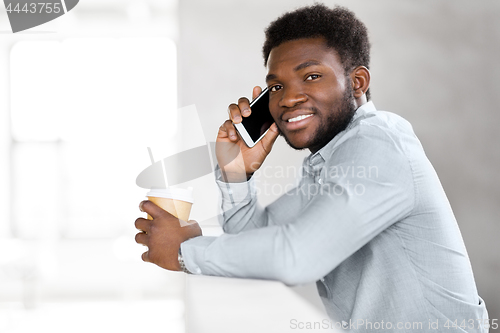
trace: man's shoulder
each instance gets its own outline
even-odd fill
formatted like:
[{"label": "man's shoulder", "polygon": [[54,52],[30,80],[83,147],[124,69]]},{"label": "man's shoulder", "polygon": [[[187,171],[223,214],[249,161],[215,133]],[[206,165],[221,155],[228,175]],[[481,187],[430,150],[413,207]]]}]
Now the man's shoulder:
[{"label": "man's shoulder", "polygon": [[333,153],[341,149],[352,153],[357,150],[370,151],[383,151],[393,153],[403,153],[404,156],[409,150],[417,149],[421,150],[421,144],[416,136],[410,123],[402,117],[394,113],[376,109],[373,103],[369,102],[358,109],[351,122],[345,131],[336,136],[323,150],[322,155],[327,159],[331,157]]},{"label": "man's shoulder", "polygon": [[392,112],[380,110],[376,110],[364,114],[355,120],[358,120],[357,125],[362,127],[366,126],[376,128],[380,130],[384,130],[396,132],[409,132],[414,133],[413,129],[410,123],[406,119],[399,115]]},{"label": "man's shoulder", "polygon": [[412,125],[406,119],[399,115],[392,112],[372,109],[367,112],[363,112],[355,118],[345,133],[346,134],[344,139],[347,140],[361,136],[369,138],[370,137],[385,137],[397,142],[403,139],[405,140],[418,140],[414,132]]},{"label": "man's shoulder", "polygon": [[335,145],[336,148],[348,146],[352,149],[357,148],[374,151],[380,150],[404,153],[413,147],[421,147],[420,143],[414,132],[410,123],[402,117],[392,112],[376,110],[372,109],[367,112],[363,112],[357,116],[345,132],[343,136],[339,138]]}]

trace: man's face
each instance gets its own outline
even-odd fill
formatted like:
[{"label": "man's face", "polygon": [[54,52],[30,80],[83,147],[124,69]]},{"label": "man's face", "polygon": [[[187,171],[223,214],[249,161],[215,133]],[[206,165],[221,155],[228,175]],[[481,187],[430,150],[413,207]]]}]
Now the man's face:
[{"label": "man's face", "polygon": [[312,152],[316,152],[329,142],[332,138],[347,127],[355,112],[355,106],[352,87],[346,75],[338,54],[332,49],[327,47],[323,38],[309,38],[285,42],[271,50],[268,61],[268,74],[266,78],[267,84],[270,90],[270,111],[281,133],[285,138],[288,144],[295,149],[309,148]]}]

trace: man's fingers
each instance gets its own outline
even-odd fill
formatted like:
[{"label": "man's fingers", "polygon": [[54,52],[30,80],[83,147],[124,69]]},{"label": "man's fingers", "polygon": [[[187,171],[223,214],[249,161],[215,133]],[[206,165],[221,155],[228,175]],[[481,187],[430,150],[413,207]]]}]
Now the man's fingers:
[{"label": "man's fingers", "polygon": [[135,225],[136,229],[146,232],[149,231],[151,220],[149,220],[142,218],[138,218],[137,220],[136,218]]},{"label": "man's fingers", "polygon": [[244,117],[248,117],[251,113],[249,100],[245,97],[241,97],[238,101],[238,106],[241,113]]},{"label": "man's fingers", "polygon": [[[248,117],[251,113],[250,102],[247,97],[242,97],[238,100],[238,104],[234,104],[229,105],[228,110],[229,116],[233,123],[241,123],[242,117]],[[252,95],[252,99],[254,99],[263,91],[259,86],[255,86],[253,90]]]},{"label": "man's fingers", "polygon": [[[166,211],[162,209],[152,202],[148,200],[146,200],[141,202],[139,206],[141,211],[148,213],[151,217],[155,218],[160,216],[166,213]],[[144,229],[139,229],[142,230]],[[143,230],[146,231],[148,230]]]},{"label": "man's fingers", "polygon": [[228,138],[233,142],[238,140],[238,135],[235,128],[233,124],[230,120],[226,120],[223,125],[219,128],[218,138]]},{"label": "man's fingers", "polygon": [[262,88],[258,86],[257,86],[253,88],[252,97],[252,99],[254,99],[262,92]]},{"label": "man's fingers", "polygon": [[135,239],[136,243],[141,244],[147,246],[148,240],[148,235],[145,233],[138,233],[137,235],[136,233]]},{"label": "man's fingers", "polygon": [[240,123],[242,119],[241,117],[241,113],[240,109],[237,104],[232,103],[234,104],[229,105],[228,110],[230,118],[231,119],[233,123]]},{"label": "man's fingers", "polygon": [[271,150],[274,143],[279,135],[279,130],[276,124],[277,123],[273,123],[266,134],[262,139],[260,142],[261,142],[263,149],[267,152],[265,153],[269,154]]},{"label": "man's fingers", "polygon": [[144,252],[141,256],[142,260],[145,262],[150,262],[149,257],[149,251]]}]

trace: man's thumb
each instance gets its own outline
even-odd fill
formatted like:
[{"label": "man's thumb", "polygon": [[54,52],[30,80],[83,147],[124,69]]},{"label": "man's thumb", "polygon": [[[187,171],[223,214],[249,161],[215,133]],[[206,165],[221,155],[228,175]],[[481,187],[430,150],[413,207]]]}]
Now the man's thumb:
[{"label": "man's thumb", "polygon": [[280,132],[275,122],[270,127],[268,131],[261,141],[264,149],[267,153],[271,153],[270,152],[274,143],[278,137]]}]

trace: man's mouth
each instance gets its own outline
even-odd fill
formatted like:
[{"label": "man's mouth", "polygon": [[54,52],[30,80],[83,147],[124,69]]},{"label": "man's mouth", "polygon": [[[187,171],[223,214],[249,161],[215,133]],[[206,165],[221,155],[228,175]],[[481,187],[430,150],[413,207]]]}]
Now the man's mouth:
[{"label": "man's mouth", "polygon": [[292,122],[296,122],[301,120],[312,116],[312,114],[307,114],[309,115],[300,115],[296,117],[288,119],[287,122],[291,123]]},{"label": "man's mouth", "polygon": [[301,111],[294,111],[295,114],[289,113],[283,116],[284,129],[288,131],[292,131],[299,130],[303,129],[308,126],[309,123],[314,115],[314,113],[312,113]]}]

